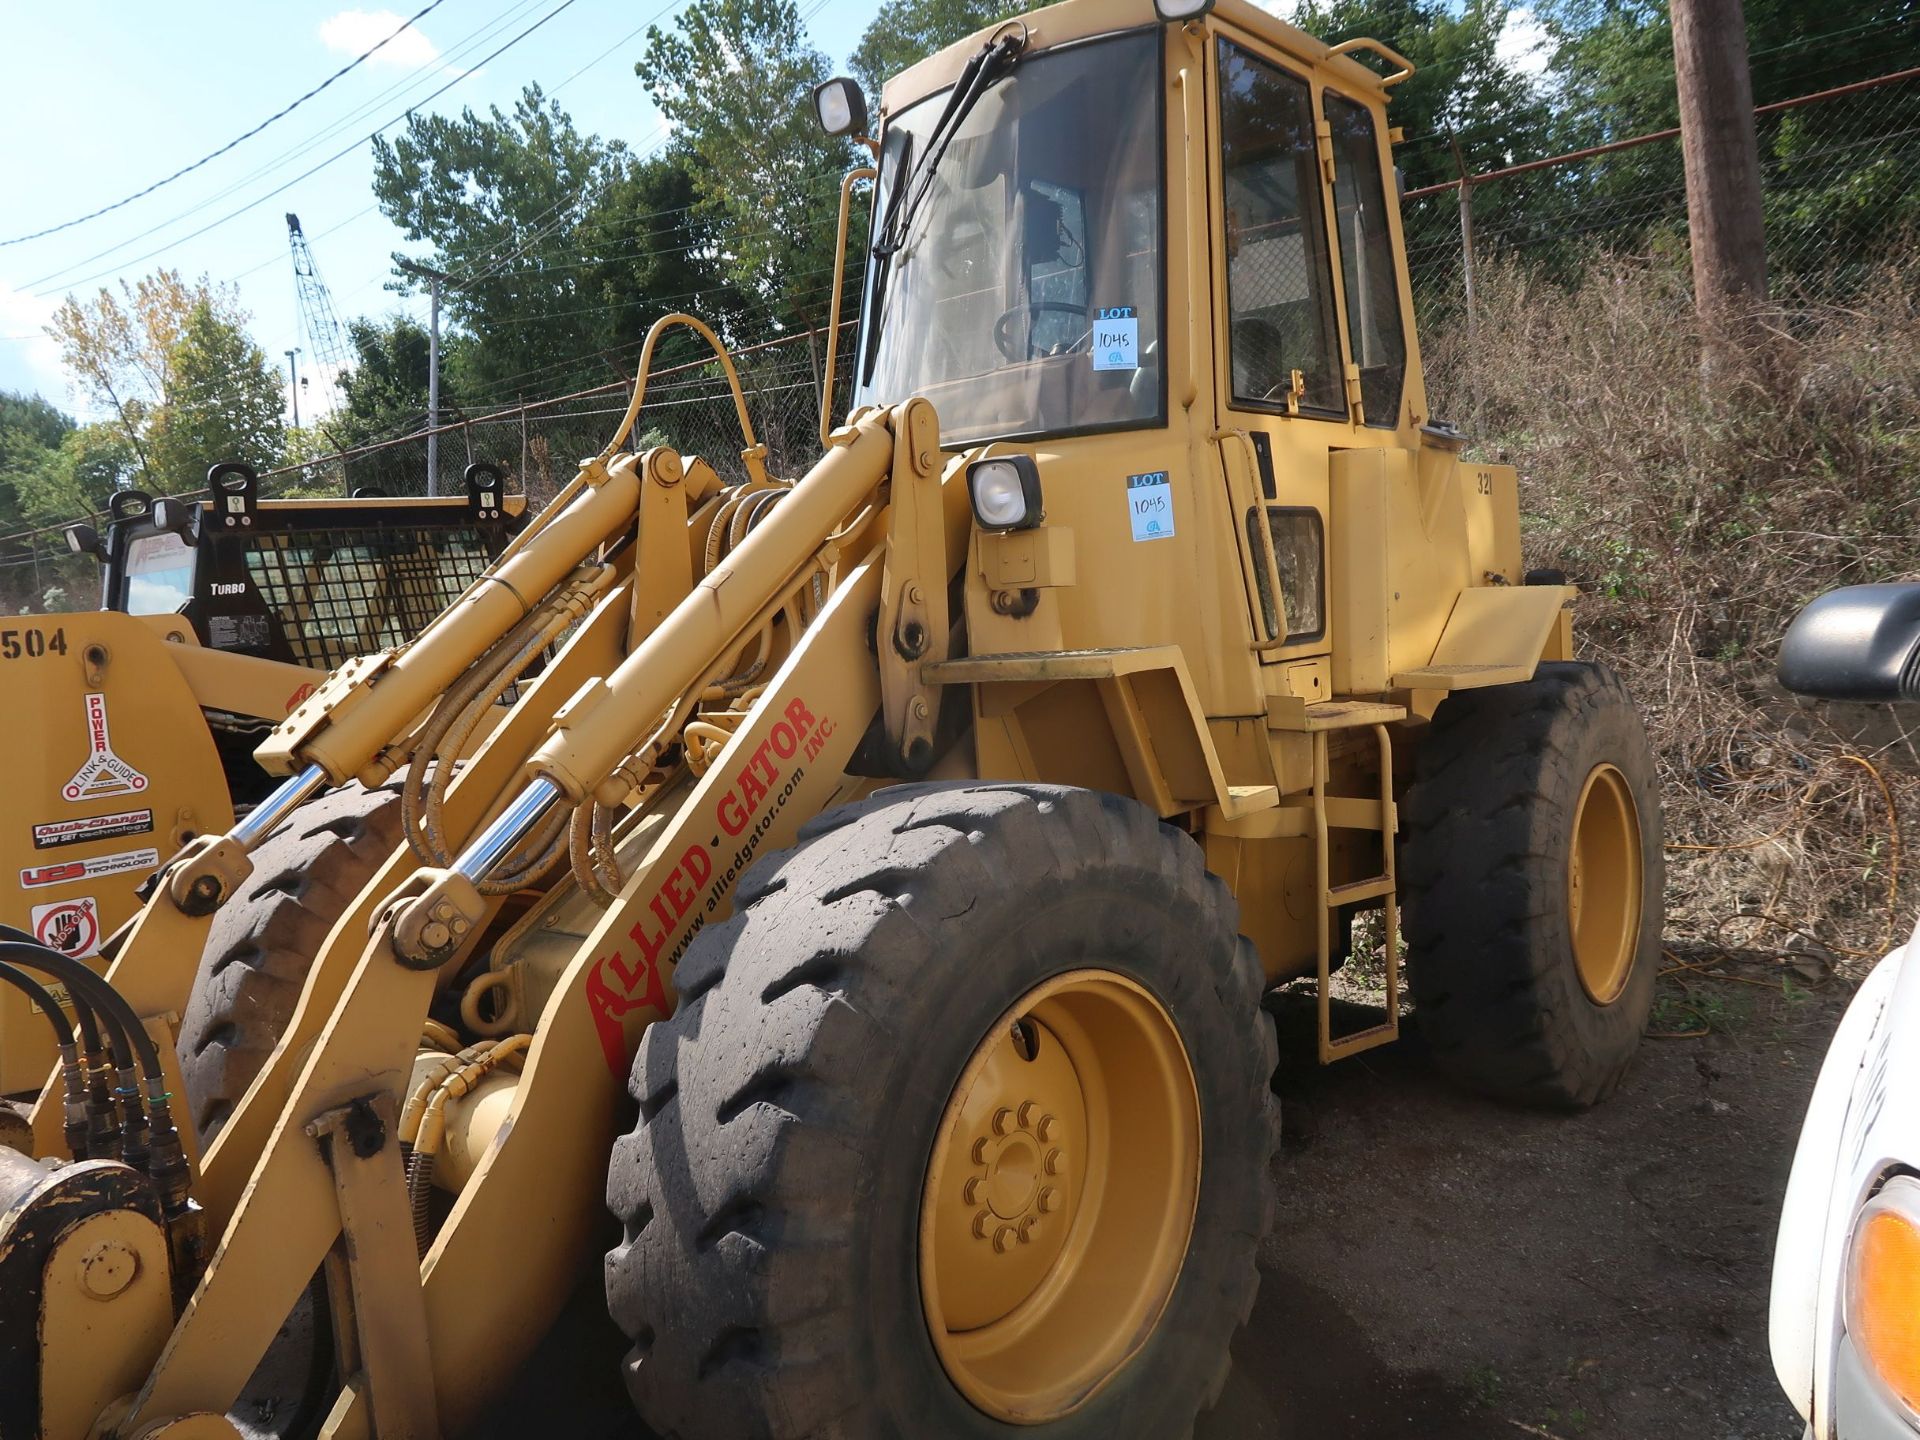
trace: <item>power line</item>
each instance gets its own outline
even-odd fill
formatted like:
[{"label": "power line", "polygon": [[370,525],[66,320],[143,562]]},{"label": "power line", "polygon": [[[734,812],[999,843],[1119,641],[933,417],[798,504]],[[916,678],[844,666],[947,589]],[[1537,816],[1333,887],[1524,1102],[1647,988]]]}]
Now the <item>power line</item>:
[{"label": "power line", "polygon": [[[141,263],[178,245],[186,243],[280,195],[297,184],[355,151],[407,117],[411,110],[429,103],[468,77],[472,69],[450,80],[413,106],[292,179],[200,228],[130,260],[55,288],[59,289],[83,285]],[[480,66],[489,63],[575,4],[578,0],[562,0],[559,4],[509,41],[482,58]]]},{"label": "power line", "polygon": [[[456,46],[392,84],[339,119],[324,125],[317,131],[218,190],[173,215],[82,259],[66,263],[22,286],[30,291],[155,236],[172,226],[191,219],[214,204],[297,160],[380,108],[381,104],[442,72],[534,6],[539,0],[512,0],[505,10],[466,35]],[[450,84],[474,74],[478,65],[461,71]],[[389,120],[379,128],[389,128],[394,121]]]},{"label": "power line", "polygon": [[0,249],[63,231],[117,210],[197,170],[260,133],[316,96],[367,60],[445,1],[429,0],[429,3],[385,37],[314,87],[251,129],[194,162],[120,200],[73,219],[32,233],[0,241]]}]

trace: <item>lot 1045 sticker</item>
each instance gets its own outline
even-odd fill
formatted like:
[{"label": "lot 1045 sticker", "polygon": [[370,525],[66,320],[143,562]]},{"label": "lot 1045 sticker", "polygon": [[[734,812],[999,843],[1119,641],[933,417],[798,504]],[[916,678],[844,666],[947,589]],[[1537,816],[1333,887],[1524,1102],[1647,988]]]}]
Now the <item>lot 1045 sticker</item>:
[{"label": "lot 1045 sticker", "polygon": [[89,751],[88,758],[62,789],[63,798],[75,803],[112,796],[138,794],[148,789],[149,779],[135,767],[115,754],[111,745],[108,725],[106,696],[99,692],[88,692],[85,697],[85,712]]},{"label": "lot 1045 sticker", "polygon": [[1127,498],[1132,537],[1135,542],[1171,537],[1175,534],[1172,492],[1169,471],[1159,471],[1127,476]]},{"label": "lot 1045 sticker", "polygon": [[1091,352],[1094,371],[1139,369],[1138,346],[1138,316],[1133,306],[1099,308],[1095,318],[1091,338]]},{"label": "lot 1045 sticker", "polygon": [[99,953],[101,929],[97,900],[89,895],[33,906],[31,912],[31,930],[37,941],[74,958],[88,958]]},{"label": "lot 1045 sticker", "polygon": [[159,855],[156,849],[149,848],[110,855],[55,862],[19,871],[22,888],[34,888],[154,869],[159,865]]},{"label": "lot 1045 sticker", "polygon": [[154,825],[151,808],[116,812],[68,820],[46,822],[32,826],[33,843],[37,850],[153,832]]}]

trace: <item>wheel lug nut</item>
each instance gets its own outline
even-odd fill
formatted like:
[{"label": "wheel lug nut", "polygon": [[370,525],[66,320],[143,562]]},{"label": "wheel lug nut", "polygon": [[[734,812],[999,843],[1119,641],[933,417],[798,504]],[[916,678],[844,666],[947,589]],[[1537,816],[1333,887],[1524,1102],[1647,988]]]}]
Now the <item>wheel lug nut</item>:
[{"label": "wheel lug nut", "polygon": [[975,1141],[971,1151],[971,1157],[974,1164],[979,1165],[985,1165],[989,1141],[984,1136]]},{"label": "wheel lug nut", "polygon": [[985,1239],[987,1235],[988,1210],[982,1209],[975,1215],[972,1225],[972,1232],[977,1239]]},{"label": "wheel lug nut", "polygon": [[1020,1129],[1032,1129],[1034,1117],[1039,1108],[1034,1101],[1023,1101],[1018,1109],[1016,1118]]},{"label": "wheel lug nut", "polygon": [[1036,1218],[1032,1216],[1027,1216],[1020,1221],[1017,1231],[1017,1239],[1020,1244],[1026,1244],[1031,1243],[1031,1233],[1037,1222]]},{"label": "wheel lug nut", "polygon": [[1054,1138],[1057,1127],[1057,1122],[1053,1114],[1043,1115],[1038,1124],[1035,1135],[1044,1143],[1049,1142]]},{"label": "wheel lug nut", "polygon": [[973,1177],[966,1181],[963,1192],[964,1202],[970,1206],[978,1203],[983,1182],[980,1177]]},{"label": "wheel lug nut", "polygon": [[1042,1188],[1039,1194],[1037,1204],[1041,1214],[1050,1214],[1057,1208],[1059,1201],[1058,1192],[1056,1188],[1050,1186]]},{"label": "wheel lug nut", "polygon": [[1044,1167],[1047,1174],[1056,1175],[1060,1173],[1064,1160],[1063,1151],[1057,1147],[1048,1151],[1044,1161]]},{"label": "wheel lug nut", "polygon": [[1002,1107],[996,1110],[992,1118],[992,1127],[995,1134],[1005,1136],[1012,1127],[1013,1119],[1013,1111],[1007,1107]]},{"label": "wheel lug nut", "polygon": [[1002,1226],[994,1233],[993,1244],[996,1253],[1005,1253],[1016,1240],[1020,1238],[1015,1228],[1011,1226]]}]

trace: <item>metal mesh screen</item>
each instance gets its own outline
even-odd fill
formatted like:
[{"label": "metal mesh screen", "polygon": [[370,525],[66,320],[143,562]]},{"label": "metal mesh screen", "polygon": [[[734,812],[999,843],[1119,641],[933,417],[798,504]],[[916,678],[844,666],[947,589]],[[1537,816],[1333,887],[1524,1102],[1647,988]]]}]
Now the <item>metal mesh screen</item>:
[{"label": "metal mesh screen", "polygon": [[411,639],[446,608],[487,566],[490,548],[479,532],[470,529],[402,528],[346,528],[256,536],[246,558],[251,579],[278,617],[297,662],[329,671],[350,658]]}]

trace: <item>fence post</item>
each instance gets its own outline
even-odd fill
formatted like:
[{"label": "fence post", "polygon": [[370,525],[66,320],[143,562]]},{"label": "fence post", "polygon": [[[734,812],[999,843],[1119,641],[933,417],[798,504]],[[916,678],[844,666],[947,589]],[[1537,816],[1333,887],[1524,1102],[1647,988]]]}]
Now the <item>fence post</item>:
[{"label": "fence post", "polygon": [[816,414],[822,410],[826,403],[822,388],[822,378],[821,365],[817,345],[817,328],[810,328],[807,334],[808,348],[815,394]]},{"label": "fence post", "polygon": [[1449,141],[1459,174],[1457,193],[1461,238],[1462,272],[1469,351],[1466,368],[1472,428],[1476,438],[1482,433],[1483,421],[1478,369],[1480,358],[1477,330],[1477,292],[1472,202],[1473,181],[1456,136],[1449,135]]},{"label": "fence post", "polygon": [[520,480],[523,494],[528,492],[527,470],[528,466],[528,438],[526,404],[523,395],[519,396],[519,418],[521,445]]}]

